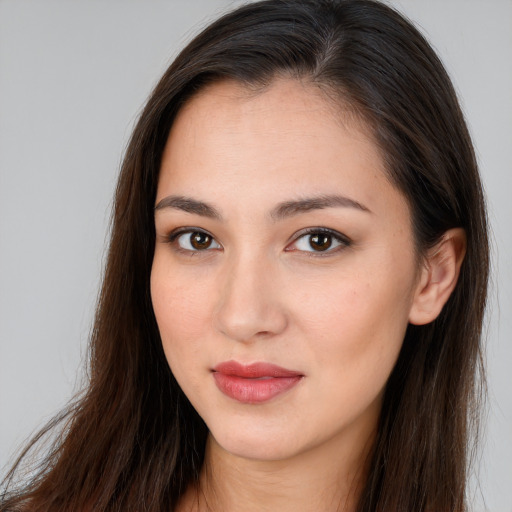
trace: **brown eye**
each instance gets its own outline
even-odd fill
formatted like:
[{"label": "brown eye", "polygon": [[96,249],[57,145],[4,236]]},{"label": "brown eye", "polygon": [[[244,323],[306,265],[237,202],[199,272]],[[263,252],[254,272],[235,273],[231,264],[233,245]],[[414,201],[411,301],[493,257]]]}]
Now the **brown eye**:
[{"label": "brown eye", "polygon": [[220,249],[221,247],[215,239],[209,233],[202,231],[181,231],[170,236],[169,241],[177,245],[181,251],[199,252],[211,249]]},{"label": "brown eye", "polygon": [[207,234],[203,232],[194,232],[190,234],[190,243],[193,248],[197,250],[201,250],[206,249],[210,246],[212,242],[212,238]]},{"label": "brown eye", "polygon": [[318,230],[311,228],[308,232],[298,237],[292,245],[286,249],[289,250],[294,250],[306,253],[310,253],[310,255],[321,253],[331,254],[336,252],[351,245],[350,239],[343,234],[323,228],[319,228]]},{"label": "brown eye", "polygon": [[332,244],[332,236],[327,234],[321,233],[310,235],[309,243],[312,249],[316,251],[324,251],[330,248]]}]

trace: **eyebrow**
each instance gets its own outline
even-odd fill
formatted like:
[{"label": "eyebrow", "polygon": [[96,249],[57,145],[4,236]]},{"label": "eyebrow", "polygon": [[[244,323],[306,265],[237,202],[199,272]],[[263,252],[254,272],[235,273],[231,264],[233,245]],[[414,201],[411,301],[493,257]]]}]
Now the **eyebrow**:
[{"label": "eyebrow", "polygon": [[204,202],[193,199],[188,197],[171,195],[164,198],[158,202],[154,208],[155,213],[156,211],[166,208],[171,208],[181,210],[190,213],[218,220],[222,220],[222,216],[216,208]]},{"label": "eyebrow", "polygon": [[322,195],[320,196],[288,201],[278,204],[270,213],[271,218],[275,220],[281,220],[295,215],[314,210],[337,207],[352,208],[365,212],[371,213],[367,207],[357,201],[342,195]]},{"label": "eyebrow", "polygon": [[[347,197],[340,195],[321,195],[313,197],[287,201],[280,203],[270,211],[270,217],[275,221],[282,220],[289,217],[310,211],[334,207],[353,208],[363,212],[372,213],[369,209],[359,202]],[[181,210],[186,212],[222,221],[222,216],[218,210],[213,206],[205,202],[196,200],[189,197],[172,195],[164,198],[157,203],[154,209],[155,212],[167,208],[171,208]]]}]

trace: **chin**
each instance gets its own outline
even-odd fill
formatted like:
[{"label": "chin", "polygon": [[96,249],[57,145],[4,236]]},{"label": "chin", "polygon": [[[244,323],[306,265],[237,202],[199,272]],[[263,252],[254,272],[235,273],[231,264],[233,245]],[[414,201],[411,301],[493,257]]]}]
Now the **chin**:
[{"label": "chin", "polygon": [[255,432],[251,429],[239,428],[241,429],[224,429],[220,432],[214,430],[210,430],[211,436],[220,449],[236,457],[253,460],[268,461],[282,460],[290,458],[297,454],[300,448],[297,444],[297,435],[290,432],[273,432],[268,430],[259,432]]},{"label": "chin", "polygon": [[224,450],[233,456],[247,460],[268,461],[286,460],[297,454],[280,443],[269,443],[266,441],[259,440],[254,442],[230,442],[222,444],[218,443],[221,447]]}]

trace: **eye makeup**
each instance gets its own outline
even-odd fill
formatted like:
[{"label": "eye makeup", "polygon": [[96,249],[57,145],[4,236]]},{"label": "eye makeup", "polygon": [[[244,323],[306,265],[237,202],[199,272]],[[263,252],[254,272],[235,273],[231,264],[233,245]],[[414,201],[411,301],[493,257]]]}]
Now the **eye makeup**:
[{"label": "eye makeup", "polygon": [[[351,245],[351,240],[345,235],[329,228],[321,227],[310,227],[299,231],[293,235],[292,240],[284,249],[285,252],[294,252],[303,253],[308,256],[313,257],[325,257],[335,254]],[[170,244],[174,250],[180,253],[191,256],[209,252],[213,250],[222,250],[223,248],[211,233],[201,228],[193,227],[180,227],[170,233],[166,238],[166,242]]]}]

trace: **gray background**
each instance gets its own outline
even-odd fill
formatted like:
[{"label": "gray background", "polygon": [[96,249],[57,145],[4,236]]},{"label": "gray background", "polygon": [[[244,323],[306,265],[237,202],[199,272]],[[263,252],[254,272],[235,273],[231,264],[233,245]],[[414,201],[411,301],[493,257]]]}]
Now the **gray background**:
[{"label": "gray background", "polygon": [[[0,0],[0,467],[5,466],[23,441],[65,404],[78,385],[99,282],[112,193],[123,150],[136,117],[154,83],[176,53],[212,16],[240,2],[216,0],[189,1],[95,0]],[[445,62],[459,92],[475,141],[487,192],[494,239],[494,274],[488,328],[489,409],[480,465],[481,494],[476,491],[474,511],[512,512],[512,314],[512,177],[512,0],[398,0],[391,2],[423,29]]]}]

